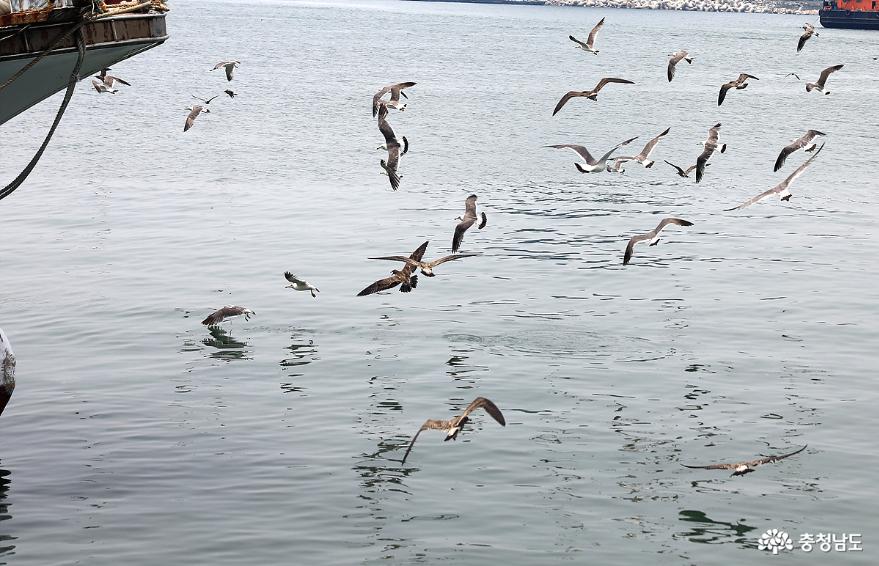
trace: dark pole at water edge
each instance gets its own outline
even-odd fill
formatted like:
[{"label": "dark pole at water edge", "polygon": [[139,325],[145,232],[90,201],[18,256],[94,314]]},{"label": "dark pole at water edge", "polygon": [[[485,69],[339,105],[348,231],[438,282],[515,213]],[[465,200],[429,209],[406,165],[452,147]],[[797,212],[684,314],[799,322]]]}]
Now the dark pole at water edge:
[{"label": "dark pole at water edge", "polygon": [[11,345],[1,327],[0,330],[0,416],[12,395],[15,385],[14,375],[16,363],[15,356],[12,350]]}]

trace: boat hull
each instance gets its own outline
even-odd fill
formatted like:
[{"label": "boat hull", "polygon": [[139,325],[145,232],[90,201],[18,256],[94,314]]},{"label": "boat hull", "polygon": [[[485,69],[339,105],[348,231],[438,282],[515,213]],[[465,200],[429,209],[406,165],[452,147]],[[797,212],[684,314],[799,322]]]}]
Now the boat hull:
[{"label": "boat hull", "polygon": [[[86,25],[87,50],[80,73],[81,78],[88,78],[103,69],[163,43],[167,37],[163,13],[131,16],[121,16]],[[0,125],[55,93],[66,88],[78,55],[72,36],[0,93]],[[15,38],[24,42],[31,50],[17,49],[11,52],[5,42],[0,44],[7,49],[6,53],[0,52],[0,85],[36,57],[56,37],[65,30],[65,26],[52,25],[36,36]]]},{"label": "boat hull", "polygon": [[826,28],[833,28],[879,30],[879,9],[877,9],[877,2],[873,0],[825,0],[819,14],[820,24]]}]

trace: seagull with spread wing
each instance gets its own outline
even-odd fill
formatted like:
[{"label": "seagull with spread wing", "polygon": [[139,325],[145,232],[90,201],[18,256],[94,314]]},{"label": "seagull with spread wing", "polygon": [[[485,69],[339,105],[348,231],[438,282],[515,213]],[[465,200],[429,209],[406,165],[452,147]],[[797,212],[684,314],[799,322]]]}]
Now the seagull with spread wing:
[{"label": "seagull with spread wing", "polygon": [[[692,165],[685,169],[682,168],[664,159],[664,162],[673,167],[678,175],[683,178],[689,178],[689,174],[697,168],[696,164]],[[706,166],[710,165],[710,163],[706,163]]]},{"label": "seagull with spread wing", "polygon": [[594,48],[595,40],[598,32],[602,27],[606,18],[602,18],[590,32],[585,43],[577,39],[573,35],[569,35],[569,39],[575,43],[575,47],[594,54],[596,55],[600,52]]},{"label": "seagull with spread wing", "polygon": [[402,153],[401,146],[396,136],[387,119],[388,110],[385,104],[381,102],[378,114],[378,126],[385,139],[385,143],[384,147],[388,152],[388,156],[387,160],[382,159],[380,162],[381,167],[388,176],[392,189],[398,190],[400,182],[400,177],[397,172],[400,156],[408,152],[408,139],[403,135],[403,140]]},{"label": "seagull with spread wing", "polygon": [[761,201],[775,194],[779,195],[781,201],[789,201],[792,196],[789,187],[798,177],[802,175],[806,168],[817,158],[824,146],[823,143],[812,156],[783,181],[774,187],[746,201],[740,205],[726,210],[729,211],[741,209]]},{"label": "seagull with spread wing", "polygon": [[426,430],[443,430],[446,434],[444,441],[455,440],[462,428],[470,419],[469,415],[474,411],[481,408],[502,426],[506,425],[505,419],[499,408],[489,399],[482,397],[477,397],[467,406],[462,414],[447,420],[441,420],[429,419],[425,421],[410,441],[401,463],[405,463],[420,433]]},{"label": "seagull with spread wing", "polygon": [[807,40],[814,36],[818,37],[819,35],[815,30],[814,25],[807,23],[802,26],[805,32],[799,37],[797,48],[797,52],[800,52],[803,48]]},{"label": "seagull with spread wing", "polygon": [[618,144],[596,160],[584,146],[573,144],[559,144],[546,146],[546,147],[558,149],[571,149],[586,161],[586,166],[575,161],[575,165],[581,173],[599,173],[607,170],[607,161],[615,151],[637,139],[637,136]]},{"label": "seagull with spread wing", "polygon": [[240,61],[223,61],[216,64],[214,68],[210,69],[213,71],[224,67],[227,81],[233,80],[233,75],[234,69],[240,65]]},{"label": "seagull with spread wing", "polygon": [[824,92],[825,95],[829,95],[831,91],[826,91],[824,90],[827,79],[833,73],[842,69],[845,66],[842,64],[837,65],[826,68],[822,71],[816,83],[808,82],[805,87],[807,92],[811,92],[813,90],[817,90],[820,92]]},{"label": "seagull with spread wing", "polygon": [[627,245],[624,256],[623,265],[627,265],[631,260],[634,250],[634,245],[642,241],[649,241],[649,246],[656,246],[660,240],[659,234],[667,225],[672,224],[682,226],[692,226],[694,223],[678,218],[665,218],[654,229],[647,233],[634,236],[630,239]]},{"label": "seagull with spread wing", "polygon": [[[805,134],[788,145],[783,148],[778,156],[774,167],[774,171],[778,171],[784,164],[788,156],[798,150],[803,148],[807,148],[806,151],[810,149],[806,147],[818,136],[825,136],[825,133],[815,130],[808,130]],[[811,144],[811,149],[814,150],[815,144]]]},{"label": "seagull with spread wing", "polygon": [[626,84],[634,84],[634,82],[629,80],[618,78],[606,77],[601,79],[598,83],[592,90],[582,91],[569,91],[559,100],[553,112],[553,116],[557,114],[561,109],[571,98],[584,97],[590,100],[596,101],[598,94],[604,86],[611,83]]},{"label": "seagull with spread wing", "polygon": [[[391,270],[391,276],[377,281],[373,283],[361,291],[357,296],[364,296],[391,289],[399,285],[401,292],[408,293],[417,287],[418,276],[411,273],[416,269],[407,263],[401,270]],[[409,256],[413,261],[420,261],[424,254],[430,241],[426,241]]]},{"label": "seagull with spread wing", "polygon": [[[379,107],[382,102],[389,107],[403,111],[407,104],[400,104],[400,97],[409,99],[403,90],[415,86],[416,82],[404,82],[402,83],[394,84],[383,87],[374,95],[372,104],[373,116],[375,116],[379,110]],[[387,101],[382,101],[383,96],[390,92],[390,99]]]},{"label": "seagull with spread wing", "polygon": [[749,473],[754,472],[756,467],[764,464],[777,462],[783,459],[790,457],[799,453],[806,449],[808,445],[805,445],[797,450],[789,453],[778,455],[772,455],[747,461],[732,463],[722,463],[706,465],[691,465],[681,464],[685,467],[693,469],[716,469],[733,470],[731,477],[745,475]]},{"label": "seagull with spread wing", "polygon": [[439,265],[446,262],[468,257],[479,255],[475,253],[462,253],[445,256],[428,262],[424,261],[415,260],[405,256],[384,256],[367,258],[373,260],[386,260],[403,262],[414,268],[419,268],[422,274],[428,277],[435,277],[433,269]]},{"label": "seagull with spread wing", "polygon": [[[464,233],[476,222],[477,218],[476,206],[477,196],[472,193],[465,201],[465,212],[463,216],[456,218],[456,220],[460,220],[455,229],[452,244],[452,250],[453,254],[457,252],[463,240]],[[481,230],[487,225],[487,216],[484,210],[481,214],[481,221],[477,228]]]},{"label": "seagull with spread wing", "polygon": [[737,79],[723,84],[720,88],[718,99],[718,106],[722,105],[729,90],[732,89],[741,90],[747,88],[749,79],[759,80],[758,78],[746,73],[741,73]]},{"label": "seagull with spread wing", "polygon": [[105,68],[100,71],[100,73],[95,77],[100,79],[108,88],[112,88],[116,82],[126,86],[131,86],[130,83],[118,77],[108,74],[111,69],[109,68]]},{"label": "seagull with spread wing", "polygon": [[316,298],[316,292],[320,293],[320,290],[306,281],[288,271],[284,273],[284,278],[292,284],[285,287],[287,288],[291,288],[297,291],[310,291],[313,298]]},{"label": "seagull with spread wing", "polygon": [[704,143],[704,149],[697,159],[696,168],[696,181],[698,184],[701,180],[708,161],[718,148],[722,154],[726,151],[727,145],[725,144],[719,145],[718,142],[721,123],[716,123],[709,131],[708,137]]},{"label": "seagull with spread wing", "polygon": [[[650,168],[654,165],[655,161],[649,159],[649,158],[655,147],[663,137],[670,132],[670,128],[668,128],[649,141],[638,155],[631,157],[618,157],[614,165],[614,166],[619,171],[620,166],[617,162],[621,160],[632,161],[636,161],[642,164],[646,168]],[[609,172],[612,168],[608,168]]]},{"label": "seagull with spread wing", "polygon": [[187,117],[185,123],[184,128],[184,132],[188,131],[194,124],[195,119],[202,113],[210,113],[210,110],[200,105],[194,105],[193,107],[187,108],[190,112]]},{"label": "seagull with spread wing", "polygon": [[670,57],[667,68],[667,74],[668,82],[671,82],[675,75],[676,67],[681,60],[685,60],[688,64],[692,64],[693,58],[689,56],[687,51],[683,50],[679,50],[669,56]]},{"label": "seagull with spread wing", "polygon": [[253,311],[247,308],[239,306],[227,305],[217,310],[211,314],[202,321],[202,324],[210,327],[215,326],[229,319],[240,316],[244,316],[245,320],[249,320],[250,316],[255,315]]}]

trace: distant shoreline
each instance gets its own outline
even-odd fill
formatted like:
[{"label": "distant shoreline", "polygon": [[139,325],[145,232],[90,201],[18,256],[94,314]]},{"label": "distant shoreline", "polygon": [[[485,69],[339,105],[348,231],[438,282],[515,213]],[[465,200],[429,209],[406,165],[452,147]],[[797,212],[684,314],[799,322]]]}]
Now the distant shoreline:
[{"label": "distant shoreline", "polygon": [[773,5],[769,5],[741,0],[520,0],[409,0],[407,1],[464,3],[481,4],[525,5],[537,5],[651,10],[720,12],[733,13],[799,14],[804,15],[818,15],[817,5],[814,9],[806,6],[817,3],[806,0],[802,2],[782,1]]}]

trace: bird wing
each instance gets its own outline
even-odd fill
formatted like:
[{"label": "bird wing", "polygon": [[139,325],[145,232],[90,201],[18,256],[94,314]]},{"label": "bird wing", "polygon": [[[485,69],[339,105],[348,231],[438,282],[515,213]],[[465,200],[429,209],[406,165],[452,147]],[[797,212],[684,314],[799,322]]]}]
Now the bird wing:
[{"label": "bird wing", "polygon": [[185,132],[192,127],[196,118],[202,111],[202,107],[196,104],[192,109],[188,115],[185,122],[184,131]]},{"label": "bird wing", "polygon": [[372,109],[374,118],[378,113],[380,100],[385,93],[390,92],[391,86],[385,86],[376,93],[373,97]]},{"label": "bird wing", "polygon": [[609,77],[605,77],[600,80],[596,86],[593,91],[595,93],[599,92],[604,86],[610,83],[630,84],[634,84],[634,82],[629,80],[619,78]]},{"label": "bird wing", "polygon": [[711,144],[716,145],[719,138],[719,132],[721,127],[721,123],[718,123],[709,129],[708,137],[705,143],[706,145]]},{"label": "bird wing", "polygon": [[478,224],[478,229],[483,229],[487,224],[487,216],[484,210],[481,214],[481,221],[479,225]]},{"label": "bird wing", "polygon": [[637,243],[644,240],[648,240],[653,238],[656,232],[651,232],[646,234],[638,235],[631,237],[628,243],[625,251],[623,264],[626,265],[630,262],[632,255],[633,257],[634,245]]},{"label": "bird wing", "polygon": [[403,89],[415,86],[416,82],[406,82],[402,83],[399,83],[391,86],[390,89],[391,94],[390,101],[398,101],[401,93]]},{"label": "bird wing", "polygon": [[408,152],[409,148],[409,144],[408,140],[406,136],[402,136],[403,144],[403,149],[401,155],[405,155]]},{"label": "bird wing", "polygon": [[782,149],[775,163],[774,171],[778,171],[784,164],[789,155],[794,152],[805,147],[818,135],[825,135],[821,132],[816,130],[808,130],[805,134]]},{"label": "bird wing", "polygon": [[223,61],[225,62],[220,62],[215,65],[212,70],[216,70],[227,65],[227,62]]},{"label": "bird wing", "polygon": [[823,88],[829,75],[843,68],[845,65],[841,64],[824,69],[821,73],[817,82],[817,84]]},{"label": "bird wing", "polygon": [[469,195],[465,201],[465,217],[476,217],[476,207],[477,195]]},{"label": "bird wing", "polygon": [[807,445],[806,445],[792,452],[786,454],[776,455],[772,455],[752,460],[748,462],[742,463],[750,466],[756,466],[769,463],[773,463],[797,454],[801,452],[806,449]]},{"label": "bird wing", "polygon": [[[380,162],[381,167],[383,168],[388,175],[391,186],[394,191],[398,190],[400,182],[400,178],[396,171],[396,162],[392,168],[383,158]],[[391,156],[391,151],[389,149],[389,160]]]},{"label": "bird wing", "polygon": [[573,41],[582,47],[586,48],[587,46],[588,48],[587,44],[581,41],[576,39],[573,35],[569,35],[569,39]]},{"label": "bird wing", "polygon": [[225,72],[227,80],[228,81],[234,80],[233,79],[233,74],[234,68],[235,68],[233,64],[227,64],[225,67]]},{"label": "bird wing", "polygon": [[[425,241],[414,251],[410,254],[409,258],[417,262],[421,262],[425,252],[429,244],[429,241]],[[411,269],[408,264],[406,268],[410,268],[411,273]]]},{"label": "bird wing", "polygon": [[692,226],[694,223],[678,218],[670,217],[662,220],[655,229],[655,233],[659,233],[666,225],[672,224],[682,226]]},{"label": "bird wing", "polygon": [[682,176],[689,173],[692,169],[692,167],[686,171],[682,169],[682,168],[666,160],[664,160],[664,162],[671,166]]},{"label": "bird wing", "polygon": [[504,427],[506,424],[504,417],[499,408],[489,399],[482,397],[476,397],[465,409],[461,416],[462,417],[466,417],[475,410],[481,408],[491,416],[496,421]]},{"label": "bird wing", "polygon": [[377,122],[379,130],[383,134],[388,150],[393,145],[399,146],[399,143],[392,128],[386,118],[388,112],[386,104],[381,104],[379,109]]},{"label": "bird wing", "polygon": [[696,183],[700,182],[704,173],[704,170],[708,160],[714,152],[716,148],[716,143],[706,143],[704,150],[697,159],[696,168]]},{"label": "bird wing", "polygon": [[756,77],[752,75],[745,73],[741,73],[738,78],[736,82],[740,83],[739,84],[743,83],[748,79],[760,80]]},{"label": "bird wing", "polygon": [[413,447],[415,442],[422,431],[432,429],[443,430],[449,428],[449,422],[441,420],[428,419],[419,429],[410,441],[401,463],[404,464]]},{"label": "bird wing", "polygon": [[210,102],[218,97],[218,95],[216,95],[210,98],[205,101],[206,104],[210,104]]},{"label": "bird wing", "polygon": [[557,114],[560,110],[571,98],[576,97],[583,96],[583,93],[580,91],[569,91],[561,98],[555,107],[553,112],[553,116]]},{"label": "bird wing", "polygon": [[721,464],[699,465],[691,465],[681,464],[685,467],[693,469],[735,469],[740,464],[736,463],[719,463]]},{"label": "bird wing", "polygon": [[761,201],[770,196],[779,192],[784,189],[783,188],[781,183],[775,187],[764,192],[750,199],[735,207],[728,209],[724,209],[728,211],[738,210],[746,207]]},{"label": "bird wing", "polygon": [[683,172],[687,175],[697,168],[697,165],[695,164],[690,166]]},{"label": "bird wing", "polygon": [[464,253],[462,254],[455,254],[446,256],[429,262],[430,267],[435,267],[443,263],[467,257],[471,257],[479,254],[473,253]]},{"label": "bird wing", "polygon": [[807,31],[801,35],[798,41],[797,50],[797,52],[800,52],[808,39],[811,37],[812,33],[811,31]]},{"label": "bird wing", "polygon": [[606,162],[609,157],[610,157],[612,153],[621,147],[626,145],[639,138],[637,136],[627,140],[618,144],[606,153],[598,160],[593,163],[590,163],[590,165],[595,165],[601,163]]},{"label": "bird wing", "polygon": [[590,32],[587,39],[587,46],[594,49],[594,43],[598,32],[602,27],[606,18],[602,18],[593,28]]},{"label": "bird wing", "polygon": [[597,163],[593,157],[589,152],[584,146],[571,144],[559,144],[555,145],[550,145],[545,147],[560,149],[567,148],[573,150],[591,165],[593,165]]},{"label": "bird wing", "polygon": [[114,76],[110,77],[110,78],[122,84],[127,86],[131,86],[132,85],[128,82],[120,78]]},{"label": "bird wing", "polygon": [[104,86],[104,82],[98,79],[93,79],[92,82],[93,86],[97,92],[101,93],[101,87]]},{"label": "bird wing", "polygon": [[723,84],[720,88],[718,99],[718,106],[722,105],[722,104],[725,99],[728,90],[736,85],[736,81],[734,81]]},{"label": "bird wing", "polygon": [[370,257],[367,259],[376,260],[383,260],[396,261],[403,262],[414,267],[418,267],[419,263],[411,258],[404,256],[382,256],[378,257]]},{"label": "bird wing", "polygon": [[452,252],[455,253],[457,252],[463,239],[464,234],[475,222],[476,218],[475,217],[467,217],[456,225],[452,243]]},{"label": "bird wing", "polygon": [[292,274],[291,272],[285,272],[284,275],[285,279],[292,283],[307,284],[305,281]]},{"label": "bird wing", "polygon": [[358,293],[358,296],[364,296],[393,288],[400,284],[401,278],[395,274],[386,278],[376,281]]},{"label": "bird wing", "polygon": [[676,66],[680,59],[681,58],[672,57],[669,61],[667,68],[667,78],[670,83],[675,76]]},{"label": "bird wing", "polygon": [[800,176],[804,173],[805,170],[819,154],[825,145],[823,143],[806,162],[802,164],[781,183],[776,188],[779,192],[787,187]]},{"label": "bird wing", "polygon": [[666,135],[670,132],[670,128],[667,129],[652,139],[646,144],[641,152],[638,157],[646,160],[649,156],[653,150],[655,146],[659,143],[660,139]]}]

